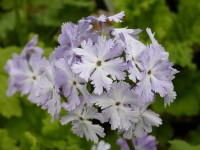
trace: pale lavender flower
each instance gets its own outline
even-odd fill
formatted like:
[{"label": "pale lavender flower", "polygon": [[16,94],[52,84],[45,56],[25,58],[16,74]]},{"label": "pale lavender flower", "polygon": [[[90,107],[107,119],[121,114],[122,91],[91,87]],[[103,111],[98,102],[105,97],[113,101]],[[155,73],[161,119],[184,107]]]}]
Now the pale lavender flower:
[{"label": "pale lavender flower", "polygon": [[20,95],[29,94],[30,94],[29,97],[30,100],[32,100],[31,97],[33,90],[38,84],[39,79],[41,74],[41,66],[45,63],[45,59],[39,58],[39,57],[35,55],[31,55],[29,59],[29,60],[24,59],[19,56],[15,54],[13,55],[13,59],[9,60],[8,61],[5,67],[6,72],[9,74],[9,87],[7,93],[9,96],[14,94],[17,90],[18,91],[22,94]]},{"label": "pale lavender flower", "polygon": [[139,138],[137,137],[133,139],[134,146],[136,150],[157,150],[156,144],[157,146],[156,138],[154,136],[148,135],[144,135],[143,137]]},{"label": "pale lavender flower", "polygon": [[104,130],[105,129],[100,126],[96,124],[94,124],[89,120],[94,119],[102,121],[100,122],[105,122],[101,113],[98,113],[97,109],[93,107],[86,107],[82,104],[80,104],[76,109],[70,112],[71,113],[61,118],[61,124],[64,125],[70,123],[68,122],[72,122],[72,130],[74,134],[76,134],[81,137],[85,136],[87,140],[91,140],[95,142],[96,143],[98,142],[99,138],[98,136],[103,137],[105,136]]},{"label": "pale lavender flower", "polygon": [[84,80],[80,78],[77,74],[73,73],[70,67],[70,66],[65,58],[62,58],[57,61],[55,61],[55,66],[58,70],[56,75],[59,80],[58,81],[58,87],[62,87],[62,91],[63,91],[65,97],[67,97],[68,101],[68,102],[63,104],[64,108],[70,111],[75,109],[77,105],[81,104],[80,103],[80,97],[78,96],[82,95],[84,98],[85,99],[89,99],[90,95],[87,90],[86,88],[86,84]]},{"label": "pale lavender flower", "polygon": [[111,147],[110,144],[103,142],[105,141],[101,141],[96,145],[98,146],[94,145],[92,146],[91,150],[110,150]]},{"label": "pale lavender flower", "polygon": [[161,46],[154,37],[154,32],[153,34],[150,28],[147,28],[146,31],[149,36],[152,43],[149,45],[150,48],[155,50],[156,52],[160,54],[160,58],[163,60],[168,60],[169,54],[169,53],[165,51],[164,47]]},{"label": "pale lavender flower", "polygon": [[88,21],[84,20],[81,20],[77,23],[79,24],[68,23],[64,23],[62,26],[62,33],[59,35],[58,40],[60,46],[57,47],[51,57],[52,60],[56,60],[60,58],[66,57],[68,59],[68,63],[70,64],[74,62],[76,60],[76,56],[73,50],[71,49],[79,47],[80,43],[84,40],[87,40],[89,37],[93,39],[93,41],[96,41],[97,35],[97,33],[95,32],[91,32],[92,26]]},{"label": "pale lavender flower", "polygon": [[[73,72],[78,73],[81,78],[85,79],[87,83],[89,79],[93,81],[91,82],[94,86],[94,93],[100,95],[103,91],[103,87],[107,90],[109,90],[113,81],[111,79],[116,80],[116,79],[120,80],[124,80],[125,79],[125,75],[124,70],[126,69],[125,67],[124,60],[121,58],[115,58],[118,56],[123,52],[123,50],[120,45],[113,43],[115,42],[111,39],[107,41],[105,37],[103,36],[99,36],[97,42],[94,46],[92,42],[89,38],[88,42],[85,41],[81,44],[82,48],[78,48],[74,49],[75,53],[80,56],[81,56],[81,62],[75,63],[72,67]],[[108,76],[109,74],[111,77],[110,79]]]},{"label": "pale lavender flower", "polygon": [[[165,107],[166,105],[170,105],[170,103],[174,101],[176,97],[176,92],[174,90],[174,85],[173,88],[169,89],[167,89],[167,93],[164,97],[164,103]],[[174,75],[180,71],[175,70],[177,69],[171,68],[171,70],[172,70],[170,75],[168,79],[171,81],[176,77]]]},{"label": "pale lavender flower", "polygon": [[161,97],[165,97],[168,93],[172,93],[169,91],[173,91],[173,85],[170,79],[171,74],[175,74],[172,67],[173,65],[172,63],[168,61],[168,54],[163,50],[161,46],[157,46],[155,41],[154,39],[154,44],[152,44],[144,51],[140,57],[142,68],[141,70],[142,72],[140,81],[137,84],[136,91],[146,102],[153,101],[154,95],[153,90],[155,93],[159,93]]},{"label": "pale lavender flower", "polygon": [[121,131],[119,132],[124,132],[123,135],[124,138],[128,139],[132,139],[134,133],[136,136],[137,137],[141,137],[145,135],[148,133],[152,132],[152,126],[157,126],[157,127],[162,124],[162,120],[160,119],[158,114],[157,114],[151,110],[148,110],[147,108],[149,104],[145,104],[144,106],[140,107],[136,107],[134,108],[136,112],[139,112],[138,121],[136,123],[132,123],[131,127],[127,130]]},{"label": "pale lavender flower", "polygon": [[29,98],[30,98],[31,93],[35,87],[37,85],[40,74],[41,74],[40,71],[41,66],[44,64],[45,60],[44,58],[41,58],[43,51],[40,47],[36,46],[38,36],[36,35],[27,43],[22,52],[20,56],[16,54],[14,54],[12,59],[8,60],[6,66],[5,65],[5,70],[9,75],[8,87],[9,86],[7,93],[9,96],[14,94],[18,90],[21,94],[22,95],[30,93]]},{"label": "pale lavender flower", "polygon": [[133,38],[129,35],[128,34],[124,34],[126,51],[125,50],[126,54],[126,61],[130,63],[130,66],[128,70],[129,74],[129,79],[131,79],[135,84],[136,82],[136,81],[141,79],[141,74],[142,66],[141,62],[139,58],[143,51],[144,52],[146,48],[146,46],[137,40]]},{"label": "pale lavender flower", "polygon": [[122,82],[118,82],[120,83],[113,83],[111,90],[107,93],[103,93],[102,95],[94,97],[95,104],[99,106],[100,106],[103,111],[102,112],[105,118],[105,120],[109,121],[111,125],[111,129],[113,130],[118,128],[119,129],[124,129],[126,130],[130,128],[132,124],[132,122],[136,123],[138,121],[138,117],[139,115],[137,111],[131,110],[133,109],[128,106],[131,105],[136,106],[140,106],[144,103],[143,102],[139,97],[138,95],[134,93],[135,92],[129,89],[130,88],[129,84]]},{"label": "pale lavender flower", "polygon": [[47,63],[43,68],[43,73],[40,78],[38,82],[40,83],[37,87],[34,92],[34,101],[37,105],[42,106],[42,109],[47,109],[48,111],[48,113],[50,113],[52,117],[52,121],[53,121],[59,117],[59,114],[61,109],[61,105],[59,91],[57,84],[56,85],[55,69],[51,63]]}]

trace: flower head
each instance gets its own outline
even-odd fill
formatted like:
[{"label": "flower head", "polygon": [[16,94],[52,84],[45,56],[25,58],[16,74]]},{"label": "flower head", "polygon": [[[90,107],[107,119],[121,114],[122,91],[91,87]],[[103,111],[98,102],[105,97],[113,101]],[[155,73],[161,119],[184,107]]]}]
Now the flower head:
[{"label": "flower head", "polygon": [[43,66],[46,61],[46,60],[35,55],[30,56],[29,60],[27,60],[15,54],[14,54],[12,59],[8,61],[5,67],[6,72],[9,73],[9,84],[8,82],[9,88],[7,92],[8,95],[12,95],[17,91],[18,91],[22,94],[20,95],[29,94],[29,99],[32,100],[31,98],[31,94],[32,96],[34,90],[38,84],[41,73],[41,66]]},{"label": "flower head", "polygon": [[90,95],[86,88],[86,84],[84,80],[80,78],[77,74],[73,73],[66,59],[67,58],[60,58],[59,60],[55,61],[55,67],[58,69],[57,74],[56,76],[58,80],[58,86],[61,87],[64,95],[68,99],[68,103],[64,103],[64,108],[65,108],[70,111],[75,109],[78,104],[79,106],[80,102],[80,96],[81,94],[84,98],[85,99],[89,99]]},{"label": "flower head", "polygon": [[147,108],[149,104],[145,104],[144,106],[140,107],[136,107],[135,110],[136,111],[139,113],[138,120],[137,122],[133,123],[132,123],[131,127],[127,130],[122,130],[119,132],[124,132],[123,137],[127,139],[131,139],[133,134],[137,135],[135,136],[137,137],[141,137],[145,135],[148,133],[152,132],[152,126],[157,126],[157,127],[162,124],[162,120],[160,119],[158,114],[157,114],[151,110],[148,110]]},{"label": "flower head", "polygon": [[100,106],[103,111],[102,112],[105,118],[109,121],[111,125],[111,129],[117,129],[117,128],[126,130],[131,126],[132,122],[137,122],[138,120],[138,118],[137,118],[139,114],[131,108],[129,106],[131,105],[136,106],[140,106],[144,103],[143,102],[139,97],[138,95],[133,92],[135,91],[130,90],[129,84],[122,82],[118,83],[114,83],[110,91],[94,98],[94,100],[97,106]]},{"label": "flower head", "polygon": [[[82,78],[83,78],[87,83],[89,79],[93,81],[91,82],[94,86],[94,93],[100,95],[103,91],[103,87],[107,90],[109,90],[113,81],[111,80],[113,79],[124,80],[125,78],[125,74],[123,71],[125,70],[125,66],[124,62],[122,58],[114,58],[118,56],[123,52],[120,46],[120,45],[115,44],[113,40],[111,40],[111,39],[107,41],[104,36],[99,36],[97,42],[94,46],[92,42],[89,38],[88,42],[84,41],[82,44],[82,48],[78,48],[74,49],[75,53],[80,56],[81,56],[81,62],[75,63],[72,67],[73,72],[77,73]],[[108,76],[109,74],[111,77],[110,79]]]},{"label": "flower head", "polygon": [[51,57],[52,60],[57,60],[64,57],[67,58],[69,64],[73,63],[77,58],[73,50],[71,49],[79,47],[80,43],[84,40],[91,38],[95,41],[97,36],[97,33],[95,32],[91,32],[92,26],[87,20],[81,20],[77,23],[79,24],[69,23],[64,23],[62,26],[62,33],[59,35],[58,40],[60,46],[57,47]]},{"label": "flower head", "polygon": [[[154,39],[152,44],[144,51],[140,57],[141,65],[142,63],[142,68],[141,70],[142,72],[140,80],[137,84],[136,91],[146,102],[153,101],[154,96],[153,92],[158,93],[159,93],[161,97],[164,97],[173,91],[173,85],[170,76],[175,73],[173,67],[172,69],[173,64],[172,63],[168,61],[168,55],[163,49],[161,46],[157,45],[158,44]],[[153,38],[151,34],[150,36],[152,38]],[[149,31],[148,28],[147,31]]]},{"label": "flower head", "polygon": [[81,137],[85,136],[87,140],[91,140],[97,143],[99,138],[98,137],[98,136],[103,137],[105,136],[104,129],[100,126],[96,124],[94,124],[89,120],[93,119],[100,120],[102,123],[104,120],[102,114],[98,113],[97,109],[96,109],[93,107],[86,107],[82,104],[80,104],[79,107],[78,107],[67,115],[61,118],[61,124],[64,125],[72,121],[72,129],[73,133],[78,135]]}]

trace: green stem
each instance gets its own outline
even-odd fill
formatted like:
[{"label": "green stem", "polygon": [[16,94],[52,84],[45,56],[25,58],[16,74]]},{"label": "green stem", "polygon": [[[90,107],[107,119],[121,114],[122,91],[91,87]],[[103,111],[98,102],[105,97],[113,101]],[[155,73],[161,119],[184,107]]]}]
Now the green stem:
[{"label": "green stem", "polygon": [[131,138],[131,140],[127,140],[127,143],[130,149],[131,150],[135,150],[132,140]]}]

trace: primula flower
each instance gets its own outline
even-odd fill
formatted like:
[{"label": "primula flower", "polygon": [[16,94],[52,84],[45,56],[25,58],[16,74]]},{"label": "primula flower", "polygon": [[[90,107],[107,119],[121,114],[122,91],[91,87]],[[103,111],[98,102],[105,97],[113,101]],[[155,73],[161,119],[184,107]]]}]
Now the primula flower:
[{"label": "primula flower", "polygon": [[[169,79],[173,71],[173,67],[172,69],[173,64],[172,63],[168,61],[168,54],[163,50],[161,46],[155,46],[155,44],[148,46],[148,48],[143,53],[140,57],[141,62],[142,66],[142,72],[140,81],[138,82],[136,87],[136,91],[146,102],[153,101],[154,95],[153,91],[160,94],[161,98],[167,95],[170,91],[173,91],[173,85],[170,79]],[[153,35],[149,36],[152,37],[152,36]],[[155,39],[154,42],[155,43]]]},{"label": "primula flower", "polygon": [[145,104],[144,106],[140,107],[135,107],[135,111],[139,112],[138,120],[135,124],[134,122],[129,129],[125,131],[124,129],[124,132],[123,137],[127,139],[131,139],[133,134],[133,132],[136,136],[137,137],[141,137],[148,133],[152,132],[152,126],[157,126],[157,127],[162,124],[162,120],[159,117],[159,115],[152,111],[147,109],[147,108],[149,104]]},{"label": "primula flower", "polygon": [[15,54],[14,54],[12,59],[8,61],[5,67],[5,69],[9,74],[9,88],[7,92],[8,95],[12,95],[17,91],[18,91],[22,94],[20,95],[28,94],[29,92],[29,99],[31,99],[31,96],[35,88],[38,84],[38,81],[40,77],[41,73],[41,66],[44,64],[45,60],[40,58],[35,55],[30,56],[29,61],[26,60]]},{"label": "primula flower", "polygon": [[57,47],[51,57],[52,60],[56,60],[63,57],[67,58],[69,64],[73,63],[76,59],[76,56],[73,50],[71,49],[79,47],[80,43],[84,40],[88,39],[89,37],[93,39],[95,42],[97,35],[97,33],[95,32],[91,32],[92,26],[88,21],[84,20],[80,20],[77,25],[72,23],[64,23],[62,26],[62,33],[59,35],[58,40],[60,46]]},{"label": "primula flower", "polygon": [[[18,90],[21,94],[22,95],[30,93],[32,93],[35,90],[33,90],[37,84],[41,73],[40,70],[41,66],[44,64],[45,60],[44,58],[41,58],[43,51],[41,48],[36,46],[37,42],[37,35],[36,35],[27,43],[22,52],[21,55],[13,54],[13,58],[7,61],[7,63],[5,67],[5,71],[9,74],[9,88],[7,92],[7,93],[9,96],[14,94]],[[29,100],[30,98],[30,97],[31,94],[29,96]]]},{"label": "primula flower", "polygon": [[69,102],[64,104],[64,108],[65,108],[70,111],[75,109],[77,105],[81,104],[80,103],[80,97],[78,96],[82,95],[84,98],[85,99],[89,99],[90,95],[87,90],[86,88],[86,84],[84,80],[80,78],[77,74],[73,73],[71,69],[69,64],[68,63],[66,58],[62,58],[57,61],[55,61],[55,66],[58,70],[56,75],[59,80],[58,81],[58,86],[61,87],[65,97],[67,97],[68,101]]},{"label": "primula flower", "polygon": [[[103,87],[107,90],[109,90],[113,81],[111,80],[113,79],[124,80],[125,78],[125,73],[123,72],[126,68],[125,67],[124,60],[121,58],[114,58],[118,56],[122,53],[122,51],[121,46],[114,43],[115,42],[111,39],[107,41],[104,36],[99,36],[97,42],[94,46],[90,38],[87,42],[85,41],[81,44],[82,48],[75,48],[74,50],[77,55],[81,56],[81,62],[75,63],[72,67],[73,72],[78,73],[81,78],[85,79],[87,83],[89,79],[93,81],[91,82],[94,86],[94,93],[100,95],[103,91]],[[110,79],[108,76],[109,74],[111,77]]]},{"label": "primula flower", "polygon": [[101,141],[96,145],[98,146],[94,145],[92,146],[91,150],[110,150],[111,147],[110,144],[103,142],[105,141]]},{"label": "primula flower", "polygon": [[55,69],[51,63],[47,63],[43,68],[43,73],[38,82],[40,83],[37,87],[34,92],[34,102],[38,104],[36,105],[41,105],[42,107],[42,109],[48,109],[48,113],[50,113],[52,117],[52,121],[53,121],[59,117],[59,114],[61,109],[61,105],[59,91],[57,84],[56,85]]},{"label": "primula flower", "polygon": [[98,136],[103,137],[105,136],[104,130],[105,129],[100,126],[96,124],[94,124],[89,120],[94,119],[102,121],[100,122],[105,122],[101,113],[98,113],[97,109],[96,109],[93,107],[86,107],[81,103],[76,109],[70,112],[71,113],[67,115],[61,118],[61,124],[64,125],[72,121],[72,130],[74,134],[76,134],[81,137],[85,136],[87,140],[91,140],[97,143],[99,138],[98,137]]},{"label": "primula flower", "polygon": [[131,37],[130,35],[124,34],[125,41],[126,45],[126,60],[129,64],[128,73],[129,71],[129,79],[130,79],[134,82],[136,83],[136,81],[141,79],[141,73],[142,65],[140,60],[139,59],[139,58],[142,53],[146,48],[146,46],[137,40]]},{"label": "primula flower", "polygon": [[94,97],[94,102],[95,100],[96,105],[100,106],[103,111],[102,112],[105,118],[109,121],[111,125],[111,129],[113,129],[113,130],[118,128],[128,130],[126,129],[130,128],[132,122],[137,122],[138,120],[138,115],[139,115],[137,111],[133,111],[132,108],[129,107],[129,105],[139,106],[143,104],[142,100],[140,99],[138,95],[134,93],[135,92],[129,89],[130,88],[129,84],[122,82],[118,82],[120,83],[113,83],[111,90],[107,93],[103,93],[102,95]]}]

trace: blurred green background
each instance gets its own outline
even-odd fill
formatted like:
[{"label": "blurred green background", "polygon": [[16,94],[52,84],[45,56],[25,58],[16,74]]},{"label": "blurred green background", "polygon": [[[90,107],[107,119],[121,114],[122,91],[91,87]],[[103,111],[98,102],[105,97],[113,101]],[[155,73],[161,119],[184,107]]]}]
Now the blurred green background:
[{"label": "blurred green background", "polygon": [[[144,28],[149,27],[157,34],[155,36],[170,54],[170,60],[175,63],[175,68],[181,72],[176,75],[174,82],[177,99],[169,106],[165,107],[162,99],[158,97],[156,102],[152,107],[153,110],[160,114],[164,124],[158,128],[154,128],[153,135],[155,135],[158,141],[158,149],[163,150],[200,150],[200,0],[11,0],[0,0],[0,150],[89,150],[92,144],[72,134],[70,130],[70,126],[61,126],[58,121],[51,123],[51,119],[47,112],[32,104],[24,96],[22,99],[18,93],[11,97],[6,97],[7,83],[7,76],[3,68],[6,62],[12,55],[12,53],[19,53],[28,40],[36,33],[40,36],[39,44],[45,51],[45,55],[48,56],[57,44],[57,38],[60,32],[60,27],[63,22],[71,21],[75,22],[83,17],[90,15],[97,15],[102,13],[113,14],[124,10],[126,15],[122,24],[115,24],[118,27],[141,28],[144,32],[141,33],[140,37],[142,41],[149,42]],[[104,141],[111,143],[113,150],[119,150],[119,147],[115,144],[117,137],[116,133],[107,130],[107,136]]]}]

